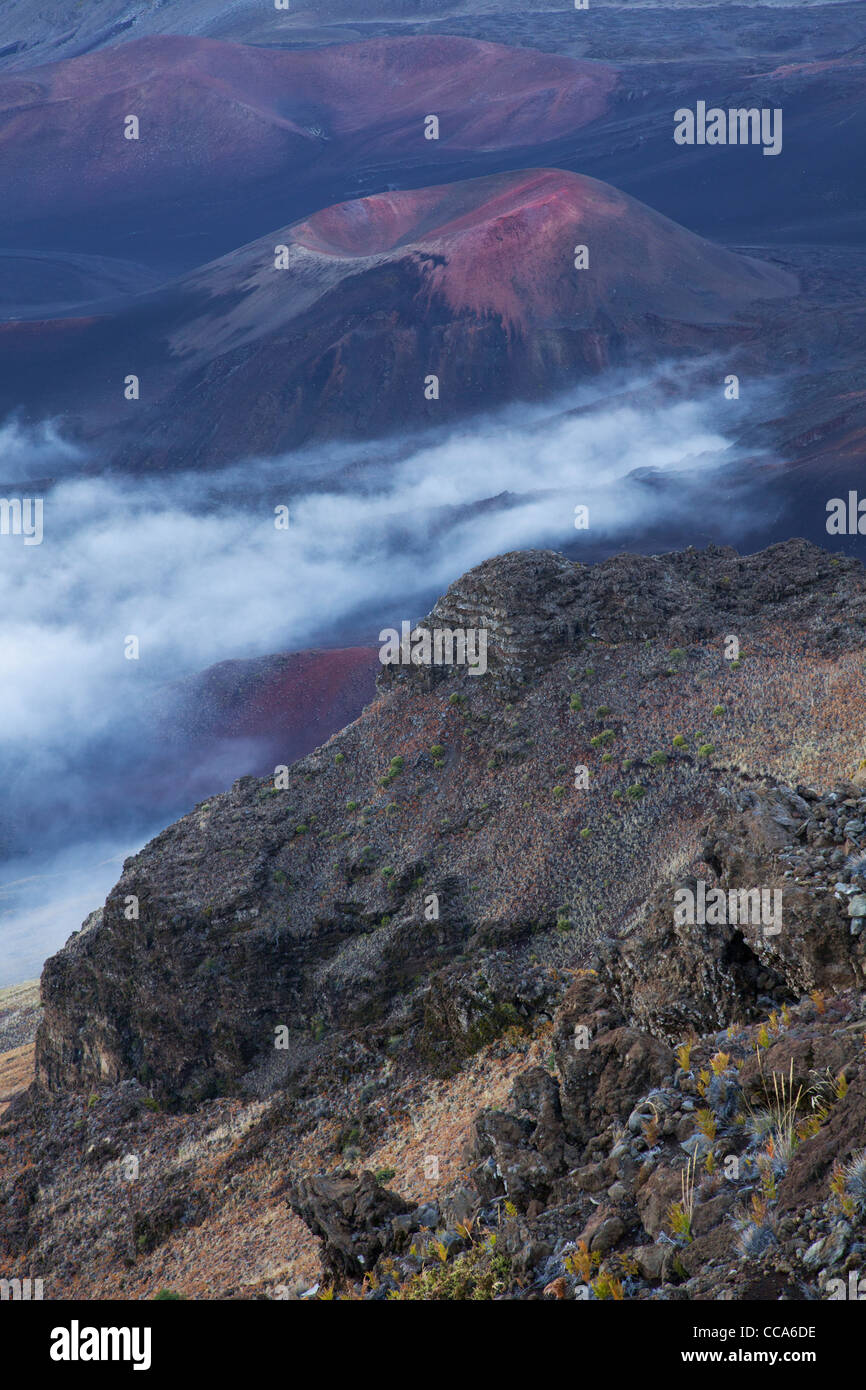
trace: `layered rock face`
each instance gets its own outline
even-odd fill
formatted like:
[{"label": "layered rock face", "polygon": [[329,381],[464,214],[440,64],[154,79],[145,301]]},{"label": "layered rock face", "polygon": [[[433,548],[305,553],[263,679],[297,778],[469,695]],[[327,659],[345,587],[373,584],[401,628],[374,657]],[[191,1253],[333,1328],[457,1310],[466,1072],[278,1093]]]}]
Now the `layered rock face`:
[{"label": "layered rock face", "polygon": [[[717,799],[718,809],[706,831],[700,853],[707,870],[699,883],[694,874],[662,890],[649,907],[641,928],[600,955],[599,970],[624,1012],[644,1029],[672,1041],[694,1032],[709,1032],[735,1020],[754,1016],[757,1006],[778,1006],[818,989],[837,991],[864,984],[866,963],[863,833],[866,799],[860,786],[846,781],[822,796],[807,787],[790,788],[768,780],[764,785],[727,788]],[[677,901],[684,889],[687,902],[704,900],[706,921],[678,920]],[[718,921],[706,906],[710,893],[725,897]],[[745,900],[757,890],[763,895],[761,912]]]},{"label": "layered rock face", "polygon": [[[859,563],[832,558],[801,541],[747,558],[722,548],[647,558],[621,556],[589,569],[551,552],[525,552],[486,562],[453,585],[425,623],[483,629],[489,634],[487,674],[399,665],[383,672],[380,696],[359,719],[280,780],[245,778],[171,827],[130,860],[106,904],[45,968],[37,1072],[51,1090],[135,1077],[166,1099],[185,1102],[224,1090],[267,1090],[303,1073],[330,1038],[379,1037],[443,1073],[499,1030],[548,1006],[551,969],[573,969],[599,954],[624,1011],[663,1036],[734,1013],[742,1017],[790,991],[857,983],[862,969],[861,941],[847,930],[849,895],[826,881],[855,850],[858,807],[793,790],[797,783],[848,775],[860,760],[861,664],[866,631],[866,581]],[[685,874],[727,887],[783,886],[787,917],[781,935],[672,927],[670,909],[653,896],[670,890]],[[694,1003],[680,1016],[665,995],[665,971],[694,981]],[[798,883],[800,853],[813,852],[823,878]],[[736,664],[724,656],[732,634],[741,646]]]}]

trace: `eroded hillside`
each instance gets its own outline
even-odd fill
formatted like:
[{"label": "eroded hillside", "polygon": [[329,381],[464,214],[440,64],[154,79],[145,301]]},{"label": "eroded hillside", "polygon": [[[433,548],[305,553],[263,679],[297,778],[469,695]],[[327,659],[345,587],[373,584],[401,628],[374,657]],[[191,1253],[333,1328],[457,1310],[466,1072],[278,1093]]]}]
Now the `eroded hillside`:
[{"label": "eroded hillside", "polygon": [[[285,788],[249,777],[197,808],[131,859],[105,906],[47,967],[42,981],[46,1015],[37,1050],[39,1075],[53,1089],[136,1077],[163,1099],[195,1100],[229,1087],[262,1091],[306,1065],[309,1051],[331,1032],[369,1028],[447,1071],[471,1041],[526,1005],[510,986],[469,1011],[465,1037],[452,1035],[453,996],[461,991],[467,957],[478,967],[488,952],[506,948],[510,968],[577,967],[600,937],[621,934],[657,888],[698,856],[699,831],[722,788],[740,776],[831,783],[860,762],[866,580],[860,563],[830,557],[803,542],[790,542],[747,559],[721,548],[652,558],[618,557],[589,569],[551,552],[516,553],[485,563],[452,586],[426,622],[430,627],[486,629],[489,668],[482,676],[461,667],[386,667],[379,697],[356,722],[292,768]],[[290,1045],[275,1051],[275,1028],[286,1027]],[[725,658],[731,636],[740,644],[737,660]]]},{"label": "eroded hillside", "polygon": [[[165,831],[129,862],[106,904],[45,968],[35,1087],[13,1103],[4,1123],[0,1242],[19,1270],[50,1264],[59,1291],[144,1296],[167,1284],[195,1297],[292,1296],[315,1278],[317,1234],[330,1284],[363,1286],[368,1297],[552,1297],[719,1297],[732,1260],[742,1261],[727,1297],[815,1297],[853,1252],[861,1196],[832,1165],[855,1162],[862,1129],[866,799],[861,784],[866,575],[860,565],[795,540],[749,558],[721,548],[579,566],[552,552],[513,553],[485,563],[456,582],[421,626],[486,631],[488,671],[404,665],[383,668],[378,697],[355,722],[277,780],[246,778]],[[784,901],[783,927],[677,924],[674,893],[699,881],[727,892],[761,887]],[[771,1118],[760,1133],[752,1122],[782,1075],[797,1094],[785,1154]],[[686,1231],[670,1213],[690,1161],[698,1219]]]}]

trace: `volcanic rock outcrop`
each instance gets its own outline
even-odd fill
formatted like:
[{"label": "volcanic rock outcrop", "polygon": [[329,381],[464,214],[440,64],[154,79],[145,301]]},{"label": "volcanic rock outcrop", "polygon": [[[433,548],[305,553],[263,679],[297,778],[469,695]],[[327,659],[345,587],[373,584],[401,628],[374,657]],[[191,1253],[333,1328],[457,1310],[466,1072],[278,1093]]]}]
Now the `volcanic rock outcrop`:
[{"label": "volcanic rock outcrop", "polygon": [[[654,894],[690,864],[708,879],[737,885],[757,870],[729,847],[743,842],[742,824],[775,825],[777,858],[796,849],[796,833],[827,836],[826,816],[811,829],[773,820],[773,808],[799,793],[743,793],[751,776],[798,781],[822,771],[848,773],[860,759],[860,668],[866,637],[866,579],[858,562],[833,559],[801,541],[746,558],[722,547],[643,559],[624,555],[588,569],[551,552],[523,552],[487,562],[456,582],[428,621],[488,629],[490,668],[484,677],[454,665],[429,689],[429,673],[409,666],[384,673],[381,695],[354,724],[292,768],[286,784],[249,777],[192,812],[130,860],[106,904],[46,967],[43,978],[45,1015],[38,1046],[38,1074],[51,1089],[136,1076],[167,1098],[186,1101],[226,1088],[269,1089],[303,1073],[323,1039],[368,1034],[394,1039],[443,1075],[483,1041],[544,1006],[543,967],[586,964],[604,937],[625,937],[622,1004],[649,1027],[659,1012],[639,983],[656,965],[650,921],[647,949],[628,952]],[[791,938],[745,939],[700,959],[694,1008],[713,1018],[713,990],[746,1017],[775,992],[857,982],[861,947],[850,944],[839,905],[812,920],[807,899],[792,893]],[[744,652],[735,668],[724,656],[724,638],[737,632]],[[699,938],[686,934],[667,951],[701,956]],[[735,818],[707,835],[708,808]]]},{"label": "volcanic rock outcrop", "polygon": [[[148,1297],[169,1278],[187,1296],[291,1297],[282,1260],[291,1245],[296,1293],[367,1298],[806,1299],[837,1297],[862,1259],[866,889],[866,770],[862,744],[866,577],[861,566],[796,540],[747,558],[721,548],[579,566],[550,551],[500,556],[457,580],[426,622],[488,629],[489,672],[384,670],[376,702],[280,782],[248,778],[193,812],[128,861],[118,888],[44,971],[36,1085],[13,1099],[0,1127],[0,1252],[12,1273],[53,1269],[58,1288]],[[701,883],[708,892],[779,891],[780,918],[677,922],[673,894]],[[123,1154],[142,1155],[126,1216],[116,1198]]]}]

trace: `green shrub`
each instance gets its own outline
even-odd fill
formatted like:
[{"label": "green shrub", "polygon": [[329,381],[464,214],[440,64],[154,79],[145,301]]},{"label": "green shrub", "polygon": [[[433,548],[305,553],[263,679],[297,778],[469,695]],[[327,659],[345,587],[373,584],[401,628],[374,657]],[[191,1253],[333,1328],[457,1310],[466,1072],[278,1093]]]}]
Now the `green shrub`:
[{"label": "green shrub", "polygon": [[687,741],[680,733],[673,738],[673,746],[678,749],[684,749],[687,745]]},{"label": "green shrub", "polygon": [[596,709],[596,717],[600,719],[606,718],[612,712],[609,706],[602,704]]},{"label": "green shrub", "polygon": [[339,1140],[341,1151],[345,1153],[349,1149],[354,1148],[358,1143],[360,1139],[360,1129],[354,1125],[353,1127],[344,1132],[340,1135]]},{"label": "green shrub", "polygon": [[655,767],[660,767],[666,765],[667,761],[667,755],[661,751],[656,751],[649,756],[649,764]]},{"label": "green shrub", "polygon": [[345,756],[342,752],[338,752],[335,756],[334,761],[336,765],[342,765],[345,761]]},{"label": "green shrub", "polygon": [[403,770],[405,765],[405,761],[403,757],[398,755],[391,760],[387,773],[378,781],[378,785],[382,787],[387,787]]},{"label": "green shrub", "polygon": [[570,698],[570,710],[577,712],[582,711],[583,707],[583,700],[579,693],[573,693]]},{"label": "green shrub", "polygon": [[641,783],[635,783],[627,789],[627,794],[630,799],[636,801],[642,798],[646,792]]},{"label": "green shrub", "polygon": [[508,1256],[495,1254],[495,1236],[490,1236],[486,1244],[478,1242],[466,1253],[458,1255],[453,1262],[438,1260],[431,1266],[412,1276],[407,1282],[388,1294],[389,1299],[416,1301],[491,1301],[508,1290],[511,1280],[510,1262]]},{"label": "green shrub", "polygon": [[443,745],[437,743],[432,745],[430,749],[431,756],[435,759],[440,759],[444,751]]},{"label": "green shrub", "polygon": [[708,742],[700,746],[697,751],[698,757],[705,758],[709,758],[714,752],[714,746]]},{"label": "green shrub", "polygon": [[346,809],[351,812],[352,812],[358,809],[360,805],[360,802],[356,800],[349,800],[346,804]]},{"label": "green shrub", "polygon": [[720,718],[724,715],[725,711],[725,707],[719,704],[714,707],[712,713],[715,718]]}]

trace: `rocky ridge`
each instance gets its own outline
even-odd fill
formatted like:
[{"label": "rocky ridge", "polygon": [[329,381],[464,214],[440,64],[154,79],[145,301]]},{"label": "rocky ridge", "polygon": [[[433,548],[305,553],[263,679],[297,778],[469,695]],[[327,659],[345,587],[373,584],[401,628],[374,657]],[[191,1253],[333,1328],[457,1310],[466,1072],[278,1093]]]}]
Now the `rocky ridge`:
[{"label": "rocky ridge", "polygon": [[[0,1248],[23,1269],[49,1263],[66,1286],[145,1292],[164,1275],[203,1297],[193,1251],[218,1248],[227,1296],[291,1296],[310,1286],[313,1231],[321,1242],[325,1291],[353,1297],[826,1298],[862,1259],[865,801],[861,726],[866,581],[860,565],[793,541],[753,557],[720,548],[642,559],[624,555],[588,569],[547,551],[500,557],[461,578],[424,622],[487,628],[490,671],[384,669],[378,698],[357,721],[291,770],[286,789],[251,777],[196,810],[132,858],[107,904],[45,969],[37,1084],[7,1112],[0,1136],[6,1175],[0,1195]],[[781,892],[781,930],[770,933],[752,922],[676,925],[674,894],[702,883],[705,890]],[[246,1222],[255,1280],[240,1287],[225,1258],[225,1232]],[[142,1177],[118,1216],[117,1170],[128,1152],[142,1153]],[[102,1263],[97,1275],[88,1252],[97,1222]],[[574,767],[588,769],[588,786],[571,788]]]},{"label": "rocky ridge", "polygon": [[[524,552],[486,563],[456,583],[431,614],[427,624],[484,628],[488,634],[488,673],[473,677],[464,666],[391,666],[382,671],[380,696],[356,722],[292,768],[284,783],[246,777],[165,831],[129,862],[107,903],[45,968],[42,984],[46,1013],[38,1044],[38,1073],[49,1089],[133,1076],[156,1085],[162,1098],[190,1101],[230,1086],[270,1089],[282,1069],[301,1067],[324,1033],[371,1026],[409,1040],[420,1026],[425,1050],[447,1068],[455,1059],[447,1021],[433,1027],[430,1013],[449,1015],[448,995],[465,973],[459,959],[506,947],[513,962],[565,963],[604,934],[618,935],[668,875],[687,825],[695,834],[723,780],[722,744],[738,758],[756,717],[771,717],[783,681],[788,724],[779,731],[778,773],[796,735],[811,749],[822,737],[813,718],[809,658],[835,699],[858,696],[866,603],[862,568],[795,541],[750,558],[720,548],[647,559],[623,556],[588,569],[552,552]],[[722,639],[733,632],[748,652],[737,671],[723,656]],[[671,713],[715,725],[718,753],[707,731],[662,722]],[[574,766],[588,768],[590,793],[570,790]],[[481,1034],[500,1017],[495,1001],[478,1013]],[[290,1040],[280,1056],[272,1041],[281,1026]],[[841,771],[855,755],[842,734]],[[647,864],[647,843],[655,843],[660,862]],[[790,668],[804,684],[799,706]]]}]

